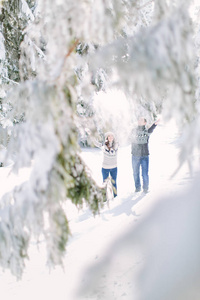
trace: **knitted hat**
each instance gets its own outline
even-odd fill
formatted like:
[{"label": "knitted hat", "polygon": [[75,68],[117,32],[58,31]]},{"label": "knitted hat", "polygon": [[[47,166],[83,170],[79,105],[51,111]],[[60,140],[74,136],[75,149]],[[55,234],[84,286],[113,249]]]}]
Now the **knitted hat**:
[{"label": "knitted hat", "polygon": [[112,135],[115,140],[115,136],[113,132],[106,132],[105,134],[105,138],[106,140],[108,136],[111,135]]}]

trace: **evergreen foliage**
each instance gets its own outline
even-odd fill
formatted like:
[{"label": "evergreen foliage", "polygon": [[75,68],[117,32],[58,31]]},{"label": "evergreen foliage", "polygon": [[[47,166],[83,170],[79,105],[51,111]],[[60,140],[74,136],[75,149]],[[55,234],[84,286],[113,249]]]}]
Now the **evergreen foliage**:
[{"label": "evergreen foliage", "polygon": [[[177,0],[172,4],[165,0],[146,1],[142,0],[79,1],[69,0],[42,1],[8,0],[2,2],[1,16],[2,30],[1,49],[5,48],[5,57],[1,51],[1,72],[2,76],[1,89],[5,92],[2,98],[5,109],[4,125],[8,120],[15,124],[8,146],[7,156],[15,157],[13,171],[18,171],[24,167],[30,167],[30,178],[1,199],[0,224],[0,263],[2,267],[9,268],[18,278],[23,274],[31,238],[37,239],[41,236],[45,239],[48,251],[48,262],[53,265],[60,264],[65,253],[67,240],[70,232],[64,203],[70,200],[81,208],[85,202],[95,214],[102,207],[105,196],[105,190],[97,185],[91,177],[79,154],[78,137],[82,129],[95,134],[98,130],[92,105],[94,94],[116,87],[124,91],[133,106],[133,117],[142,110],[148,112],[150,120],[162,109],[164,118],[176,117],[181,129],[185,124],[198,123],[199,100],[198,75],[199,66],[198,57],[193,38],[194,31],[199,27],[199,23],[190,17],[190,1],[184,2]],[[183,159],[187,158],[189,150],[186,142],[183,147]],[[200,134],[193,143],[192,147],[198,146],[200,140]]]}]

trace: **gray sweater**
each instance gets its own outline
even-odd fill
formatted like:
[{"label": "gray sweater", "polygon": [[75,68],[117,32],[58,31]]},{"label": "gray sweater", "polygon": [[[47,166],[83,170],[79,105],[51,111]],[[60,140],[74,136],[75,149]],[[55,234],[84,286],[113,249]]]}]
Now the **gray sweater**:
[{"label": "gray sweater", "polygon": [[156,125],[154,124],[148,129],[146,129],[145,126],[138,126],[132,133],[132,150],[131,152],[133,156],[141,156],[139,157],[148,156],[149,154],[149,149],[148,145],[149,141],[149,137],[150,135],[156,127]]}]

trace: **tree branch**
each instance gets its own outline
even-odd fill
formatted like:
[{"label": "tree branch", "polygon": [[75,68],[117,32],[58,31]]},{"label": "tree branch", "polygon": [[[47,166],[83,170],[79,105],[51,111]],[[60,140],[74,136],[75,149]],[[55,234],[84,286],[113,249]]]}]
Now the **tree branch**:
[{"label": "tree branch", "polygon": [[68,53],[65,55],[63,64],[61,68],[60,73],[57,77],[56,79],[57,81],[60,77],[64,68],[65,64],[67,60],[67,59],[75,49],[79,42],[79,40],[75,40],[75,41],[71,47],[69,49]]},{"label": "tree branch", "polygon": [[137,8],[138,10],[142,9],[151,3],[155,1],[154,0],[150,0],[150,1],[142,5]]}]

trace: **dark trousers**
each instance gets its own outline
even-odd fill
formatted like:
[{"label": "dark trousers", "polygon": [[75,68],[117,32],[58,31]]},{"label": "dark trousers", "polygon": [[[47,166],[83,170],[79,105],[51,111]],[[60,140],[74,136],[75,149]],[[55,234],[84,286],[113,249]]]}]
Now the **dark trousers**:
[{"label": "dark trousers", "polygon": [[113,186],[113,193],[115,198],[117,195],[117,166],[116,168],[108,169],[102,168],[102,172],[103,180],[104,181],[109,177],[109,173],[111,177],[111,181]]},{"label": "dark trousers", "polygon": [[149,156],[138,157],[132,155],[132,161],[133,175],[135,183],[135,188],[136,190],[140,190],[141,188],[140,173],[140,169],[142,170],[143,188],[143,190],[147,191],[149,187],[149,173],[148,175],[149,169]]}]

